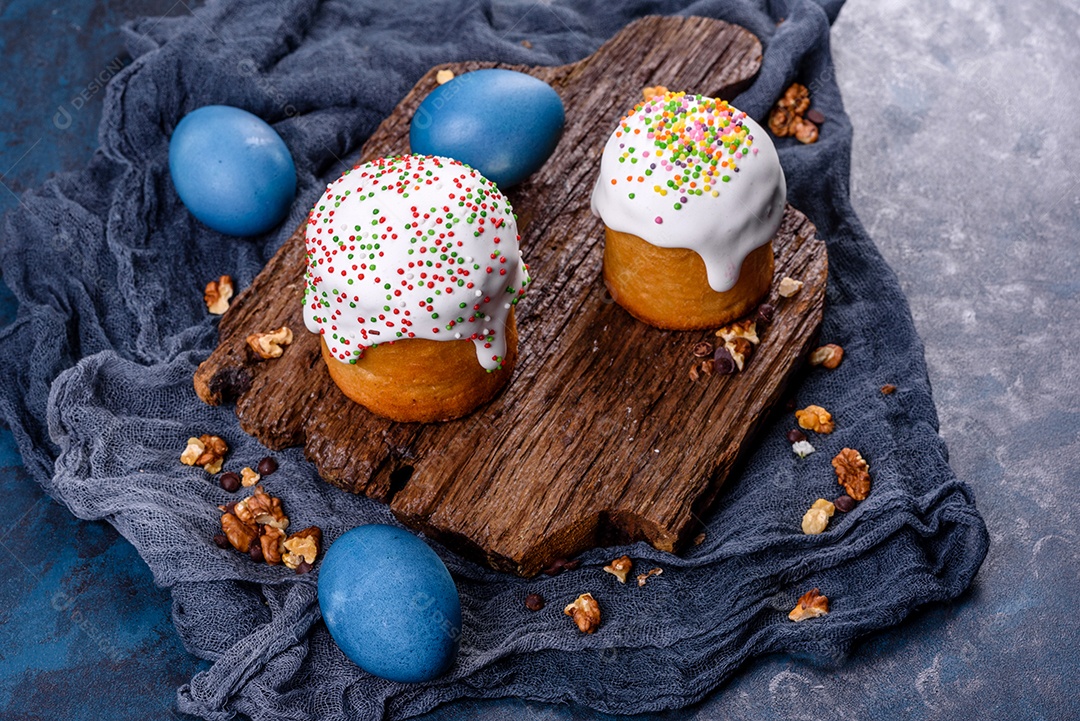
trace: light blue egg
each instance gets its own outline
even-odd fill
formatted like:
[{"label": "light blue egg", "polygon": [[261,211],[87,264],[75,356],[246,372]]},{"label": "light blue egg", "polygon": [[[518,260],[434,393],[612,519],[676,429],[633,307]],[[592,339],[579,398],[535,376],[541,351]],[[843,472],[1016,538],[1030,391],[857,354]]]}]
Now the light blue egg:
[{"label": "light blue egg", "polygon": [[410,127],[410,145],[413,153],[451,157],[470,165],[503,189],[521,182],[541,167],[554,150],[561,135],[565,120],[563,103],[553,88],[543,81],[523,73],[501,69],[483,69],[460,75],[433,90],[420,105],[412,119]]},{"label": "light blue egg", "polygon": [[434,679],[447,671],[456,658],[461,630],[461,606],[454,581],[440,558],[419,537],[397,527],[375,524],[357,527],[338,538],[326,553],[319,570],[318,599],[325,623],[335,641],[348,658],[373,675],[399,682],[416,682]]},{"label": "light blue egg", "polygon": [[295,196],[297,179],[294,162],[285,143],[272,127],[257,116],[236,107],[215,105],[200,108],[186,115],[176,127],[169,144],[169,167],[174,186],[184,204],[197,219],[214,230],[233,236],[249,236],[264,233],[283,221]]}]

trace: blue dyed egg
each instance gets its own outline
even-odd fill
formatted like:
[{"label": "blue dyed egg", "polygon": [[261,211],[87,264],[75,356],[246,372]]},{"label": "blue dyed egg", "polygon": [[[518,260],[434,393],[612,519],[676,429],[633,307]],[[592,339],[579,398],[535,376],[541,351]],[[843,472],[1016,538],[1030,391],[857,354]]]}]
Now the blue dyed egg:
[{"label": "blue dyed egg", "polygon": [[176,127],[169,144],[169,166],[173,183],[183,203],[197,219],[214,230],[233,236],[248,236],[260,234],[274,228],[286,215],[296,192],[296,170],[290,152],[282,139],[271,126],[258,117],[239,108],[217,105],[202,107],[186,115]]},{"label": "blue dyed egg", "polygon": [[418,537],[397,527],[375,524],[355,528],[338,538],[326,553],[319,570],[318,597],[323,617],[331,635],[347,657],[371,674],[397,682],[416,682],[434,679],[448,670],[456,658],[461,630],[461,606],[454,581],[440,558]]},{"label": "blue dyed egg", "polygon": [[503,189],[519,183],[540,168],[556,147],[565,122],[564,106],[557,93],[547,83],[524,73],[501,69],[483,69],[460,75],[432,91],[419,106],[410,124],[410,145],[413,153],[451,157],[466,163]]}]

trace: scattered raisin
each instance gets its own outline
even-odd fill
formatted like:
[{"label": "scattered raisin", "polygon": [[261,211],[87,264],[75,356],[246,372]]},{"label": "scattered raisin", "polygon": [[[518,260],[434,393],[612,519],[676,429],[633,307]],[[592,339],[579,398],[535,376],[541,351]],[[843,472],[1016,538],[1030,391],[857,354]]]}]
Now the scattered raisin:
[{"label": "scattered raisin", "polygon": [[836,509],[842,512],[847,513],[854,509],[856,503],[853,498],[845,494],[836,498],[833,503]]},{"label": "scattered raisin", "polygon": [[219,484],[222,489],[230,493],[236,492],[241,486],[241,479],[239,475],[234,472],[225,472],[219,478]]},{"label": "scattered raisin", "polygon": [[714,373],[721,375],[729,375],[736,372],[737,366],[733,357],[728,349],[723,346],[718,346],[715,351],[714,356]]},{"label": "scattered raisin", "polygon": [[533,611],[538,611],[544,608],[545,604],[544,598],[539,593],[529,593],[525,599],[525,605],[528,610]]}]

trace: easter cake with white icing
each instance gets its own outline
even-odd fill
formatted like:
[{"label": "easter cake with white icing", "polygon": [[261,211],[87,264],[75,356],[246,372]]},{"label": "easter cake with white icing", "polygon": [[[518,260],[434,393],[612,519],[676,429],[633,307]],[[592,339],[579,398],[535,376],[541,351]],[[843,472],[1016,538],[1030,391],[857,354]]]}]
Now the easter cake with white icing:
[{"label": "easter cake with white icing", "polygon": [[725,101],[681,92],[664,92],[644,100],[620,120],[604,147],[599,177],[592,193],[592,209],[605,223],[604,280],[615,301],[635,317],[657,327],[680,330],[709,328],[723,325],[751,311],[767,294],[773,277],[774,261],[771,240],[781,225],[786,201],[786,183],[777,153],[768,135],[754,120]]},{"label": "easter cake with white icing", "polygon": [[455,160],[437,156],[403,155],[358,165],[330,184],[310,213],[306,231],[307,264],[304,298],[304,321],[309,331],[320,335],[323,358],[333,380],[346,396],[378,414],[397,421],[430,422],[461,417],[494,397],[510,378],[518,354],[514,309],[531,279],[521,256],[516,221],[511,205],[497,187],[472,168]]}]

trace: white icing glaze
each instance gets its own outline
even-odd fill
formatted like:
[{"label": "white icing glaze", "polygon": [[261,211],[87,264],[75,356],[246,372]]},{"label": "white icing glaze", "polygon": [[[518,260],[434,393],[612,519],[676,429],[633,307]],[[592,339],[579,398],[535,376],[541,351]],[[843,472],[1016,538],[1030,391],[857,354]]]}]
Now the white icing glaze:
[{"label": "white icing glaze", "polygon": [[500,368],[506,352],[505,322],[531,279],[521,258],[516,222],[511,206],[496,186],[470,167],[452,159],[415,155],[381,159],[354,167],[329,186],[310,213],[306,233],[308,264],[305,280],[304,319],[309,331],[319,333],[336,359],[354,363],[368,347],[397,340],[423,338],[440,341],[473,340],[480,364],[489,371]]},{"label": "white icing glaze", "polygon": [[786,200],[786,182],[775,148],[768,135],[753,119],[722,101],[679,93],[669,93],[641,103],[621,121],[604,146],[600,174],[592,194],[592,209],[611,230],[633,234],[658,247],[693,249],[705,263],[710,287],[717,292],[729,291],[736,283],[745,256],[771,239],[781,224]]}]

